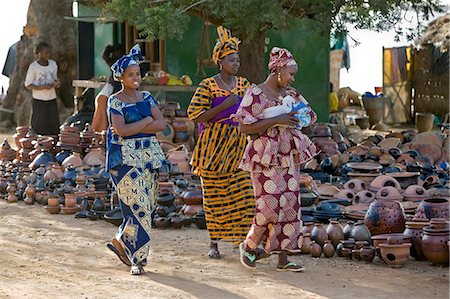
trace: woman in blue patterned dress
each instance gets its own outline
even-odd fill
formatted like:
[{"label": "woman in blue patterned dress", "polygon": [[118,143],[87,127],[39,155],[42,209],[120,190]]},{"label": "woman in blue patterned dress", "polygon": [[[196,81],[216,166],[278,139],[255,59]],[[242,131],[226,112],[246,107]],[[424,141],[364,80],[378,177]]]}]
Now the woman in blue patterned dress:
[{"label": "woman in blue patterned dress", "polygon": [[165,161],[165,157],[154,134],[164,129],[165,122],[155,100],[149,92],[138,90],[141,80],[139,63],[142,59],[140,48],[137,44],[131,50],[129,54],[122,57],[111,67],[115,76],[122,84],[123,88],[118,93],[111,95],[108,101],[107,113],[109,122],[107,144],[107,168],[111,174],[123,214],[123,220],[112,242],[116,253],[122,261],[131,265],[131,274],[138,275],[142,273],[149,253],[151,216],[155,208],[157,196],[157,170]]}]

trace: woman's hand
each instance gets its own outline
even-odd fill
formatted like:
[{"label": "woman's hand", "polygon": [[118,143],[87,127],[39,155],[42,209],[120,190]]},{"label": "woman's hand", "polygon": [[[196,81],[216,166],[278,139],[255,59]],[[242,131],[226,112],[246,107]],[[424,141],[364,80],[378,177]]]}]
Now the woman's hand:
[{"label": "woman's hand", "polygon": [[295,112],[289,112],[291,113],[282,114],[276,117],[276,122],[277,124],[289,126],[294,127],[298,125],[299,121],[294,115],[297,113]]}]

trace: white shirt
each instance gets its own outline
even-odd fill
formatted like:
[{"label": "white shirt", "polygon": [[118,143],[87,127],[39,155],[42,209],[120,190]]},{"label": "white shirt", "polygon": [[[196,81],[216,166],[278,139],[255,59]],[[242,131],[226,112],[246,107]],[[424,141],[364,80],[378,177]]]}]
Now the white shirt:
[{"label": "white shirt", "polygon": [[[26,76],[25,82],[25,86],[33,85],[40,86],[52,84],[57,78],[57,74],[58,66],[54,60],[48,59],[48,66],[42,66],[36,61],[32,62],[29,67]],[[32,98],[45,101],[56,99],[57,96],[55,88],[49,88],[51,89],[39,90],[32,90]]]}]

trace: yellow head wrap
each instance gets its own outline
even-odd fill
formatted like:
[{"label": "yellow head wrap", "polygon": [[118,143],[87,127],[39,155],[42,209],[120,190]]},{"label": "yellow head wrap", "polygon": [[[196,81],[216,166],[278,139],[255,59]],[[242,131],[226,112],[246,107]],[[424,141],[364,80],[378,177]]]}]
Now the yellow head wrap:
[{"label": "yellow head wrap", "polygon": [[231,31],[221,26],[220,25],[217,29],[218,36],[218,40],[213,50],[212,58],[217,65],[218,60],[230,54],[239,53],[238,47],[240,42],[238,38],[231,36]]}]

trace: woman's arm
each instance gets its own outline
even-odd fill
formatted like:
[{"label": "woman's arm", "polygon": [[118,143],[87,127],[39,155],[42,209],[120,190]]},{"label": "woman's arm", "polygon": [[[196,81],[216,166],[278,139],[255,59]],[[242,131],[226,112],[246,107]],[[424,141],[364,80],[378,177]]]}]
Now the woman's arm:
[{"label": "woman's arm", "polygon": [[142,133],[153,134],[161,131],[164,130],[165,126],[166,126],[166,122],[160,110],[157,105],[153,105],[155,106],[152,106],[151,110],[153,117],[153,122],[152,122],[143,129]]},{"label": "woman's arm", "polygon": [[295,112],[289,112],[291,113],[282,114],[278,116],[266,119],[260,120],[251,124],[246,124],[240,123],[239,128],[240,132],[250,135],[254,134],[258,134],[260,135],[265,132],[269,128],[277,124],[290,126],[295,127],[298,123],[298,119],[294,116]]},{"label": "woman's arm", "polygon": [[96,131],[100,132],[107,129],[108,125],[107,114],[106,109],[107,111],[107,105],[108,97],[104,95],[100,94],[96,97],[95,102],[95,109],[93,118],[92,123],[92,127],[94,131]]},{"label": "woman's arm", "polygon": [[123,137],[130,136],[144,131],[142,130],[153,121],[153,118],[149,116],[142,119],[136,122],[126,124],[123,116],[119,114],[115,114],[111,113],[111,119],[112,125],[114,128],[114,132],[119,135]]}]

